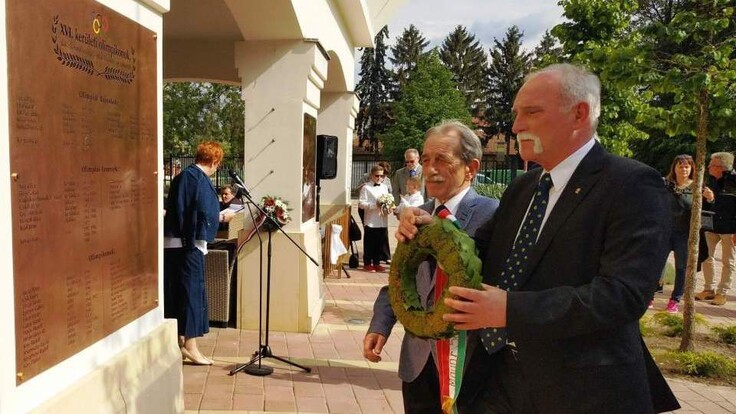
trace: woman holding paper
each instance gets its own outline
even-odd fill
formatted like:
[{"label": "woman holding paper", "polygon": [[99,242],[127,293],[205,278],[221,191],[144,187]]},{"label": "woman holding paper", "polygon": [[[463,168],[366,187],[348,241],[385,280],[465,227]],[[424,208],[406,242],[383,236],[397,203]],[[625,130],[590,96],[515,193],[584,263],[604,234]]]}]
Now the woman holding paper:
[{"label": "woman holding paper", "polygon": [[204,257],[207,253],[207,243],[214,240],[219,222],[224,221],[224,215],[220,213],[218,197],[209,177],[215,173],[223,157],[223,150],[219,143],[208,141],[200,144],[197,149],[195,164],[189,166],[172,180],[168,196],[164,221],[164,313],[166,318],[176,318],[178,322],[179,345],[184,359],[198,365],[211,365],[213,361],[204,356],[197,347],[196,338],[202,336],[209,331],[209,323],[204,278]]}]

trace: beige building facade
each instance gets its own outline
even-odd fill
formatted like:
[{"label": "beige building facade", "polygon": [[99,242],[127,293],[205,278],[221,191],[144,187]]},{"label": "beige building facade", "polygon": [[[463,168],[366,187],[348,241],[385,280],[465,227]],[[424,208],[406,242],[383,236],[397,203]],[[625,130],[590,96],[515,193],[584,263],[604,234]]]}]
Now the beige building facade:
[{"label": "beige building facade", "polygon": [[[156,43],[158,159],[162,159],[162,87],[165,82],[184,81],[223,82],[241,86],[245,107],[245,179],[256,201],[266,194],[281,196],[293,207],[294,221],[285,227],[286,232],[317,261],[322,257],[319,220],[302,216],[303,172],[305,114],[316,119],[316,133],[338,137],[337,178],[321,181],[321,203],[325,208],[350,205],[350,171],[353,128],[359,100],[354,91],[355,49],[370,46],[375,35],[402,3],[398,0],[100,0],[98,2],[155,33]],[[93,412],[183,413],[181,357],[176,340],[176,322],[164,319],[161,300],[159,305],[107,336],[22,383],[17,382],[15,340],[0,340],[0,414],[33,412],[66,413]],[[321,268],[314,265],[281,235],[275,233],[271,288],[271,330],[309,332],[315,326],[325,304]],[[0,202],[0,318],[4,338],[12,338],[19,327],[15,325],[14,276],[13,255],[13,225],[10,199],[5,196]],[[257,241],[250,241],[240,254],[237,292],[238,326],[244,329],[257,329],[259,261]],[[5,52],[0,53],[0,168],[10,178],[10,105],[8,101],[8,57]],[[0,50],[7,51],[6,7],[12,0],[0,1]],[[0,194],[11,194],[10,179],[0,180]],[[39,153],[39,162],[53,162],[51,154]],[[161,212],[163,189],[159,182],[157,200]],[[163,166],[157,166],[159,176],[163,178]],[[162,298],[161,276],[157,290]],[[161,257],[157,273],[162,274]]]}]

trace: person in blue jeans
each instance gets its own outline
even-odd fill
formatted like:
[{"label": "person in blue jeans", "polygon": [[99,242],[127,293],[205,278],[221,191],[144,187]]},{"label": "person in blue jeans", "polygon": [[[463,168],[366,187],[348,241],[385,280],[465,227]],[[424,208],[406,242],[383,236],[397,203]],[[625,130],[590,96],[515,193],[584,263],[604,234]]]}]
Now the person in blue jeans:
[{"label": "person in blue jeans", "polygon": [[679,313],[679,304],[684,292],[690,222],[692,203],[694,164],[692,157],[686,154],[682,154],[675,157],[665,178],[665,183],[671,195],[672,223],[673,227],[670,239],[670,249],[674,252],[675,260],[675,276],[674,287],[666,308],[667,313]]}]

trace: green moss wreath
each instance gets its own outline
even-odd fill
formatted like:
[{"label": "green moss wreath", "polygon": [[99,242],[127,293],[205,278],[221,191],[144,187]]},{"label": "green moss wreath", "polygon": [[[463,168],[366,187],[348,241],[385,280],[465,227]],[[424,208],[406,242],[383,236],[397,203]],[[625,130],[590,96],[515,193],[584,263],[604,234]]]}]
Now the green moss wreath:
[{"label": "green moss wreath", "polygon": [[[432,224],[421,227],[417,236],[412,240],[398,245],[394,255],[389,277],[389,293],[391,305],[395,314],[406,330],[419,337],[428,338],[449,338],[455,333],[452,323],[446,322],[442,319],[443,314],[454,311],[444,303],[444,298],[449,296],[449,286],[459,286],[480,289],[482,280],[481,271],[481,262],[477,255],[474,241],[464,232],[456,227],[451,220],[435,218]],[[441,297],[435,304],[433,310],[427,311],[422,308],[416,284],[416,275],[419,265],[430,256],[434,256],[448,278],[448,282],[444,288]]]}]

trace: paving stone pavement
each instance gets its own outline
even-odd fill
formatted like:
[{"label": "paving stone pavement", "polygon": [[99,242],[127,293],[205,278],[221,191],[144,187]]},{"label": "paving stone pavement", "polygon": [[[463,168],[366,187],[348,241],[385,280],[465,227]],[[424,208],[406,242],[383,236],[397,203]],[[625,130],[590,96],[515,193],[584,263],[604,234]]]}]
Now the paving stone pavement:
[{"label": "paving stone pavement", "polygon": [[[249,361],[252,353],[258,348],[258,331],[214,328],[198,342],[202,351],[216,362],[212,367],[183,364],[185,413],[215,414],[227,412],[246,413],[403,413],[400,381],[397,376],[399,350],[404,331],[400,325],[396,326],[384,349],[382,363],[370,363],[362,358],[362,341],[372,314],[372,304],[379,290],[387,281],[387,273],[368,273],[355,269],[347,269],[351,277],[329,277],[324,280],[326,305],[318,324],[312,334],[272,332],[268,339],[273,353],[312,368],[312,372],[308,373],[271,358],[264,359],[263,364],[275,368],[273,375],[261,377],[240,373],[229,377],[228,372],[238,364]],[[736,413],[736,390],[730,387],[721,387],[677,379],[667,379],[683,407],[676,412],[693,414]],[[715,306],[700,302],[696,303],[696,310],[713,324],[736,324],[736,297],[730,295],[726,306]],[[654,312],[663,310],[669,296],[667,292],[656,296]],[[389,222],[391,235],[397,221],[392,217]],[[278,298],[272,298],[272,309],[278,309]]]}]

